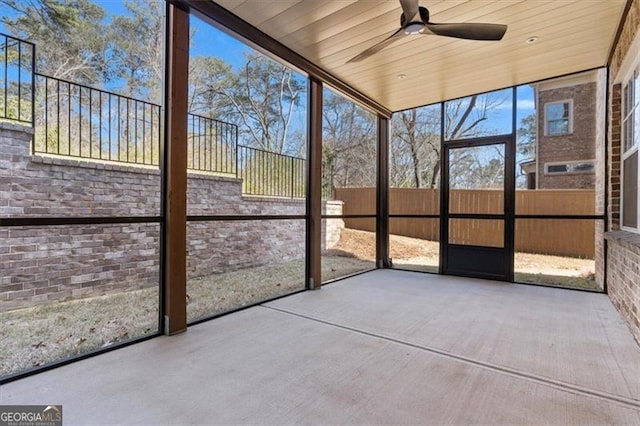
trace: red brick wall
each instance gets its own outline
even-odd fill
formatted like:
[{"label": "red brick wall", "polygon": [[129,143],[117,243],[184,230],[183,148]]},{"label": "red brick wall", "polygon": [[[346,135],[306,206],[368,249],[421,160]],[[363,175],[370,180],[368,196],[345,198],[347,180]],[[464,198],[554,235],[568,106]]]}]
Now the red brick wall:
[{"label": "red brick wall", "polygon": [[[569,161],[592,160],[596,158],[595,150],[596,144],[596,82],[538,91],[540,109],[538,131],[538,189],[593,189],[595,185],[595,174],[577,174],[549,175],[545,174],[544,163]],[[545,104],[564,100],[573,100],[573,133],[565,135],[545,136]]]},{"label": "red brick wall", "polygon": [[607,213],[610,226],[610,229],[615,230],[620,228],[620,202],[621,144],[621,84],[617,84],[612,86],[610,94],[610,99],[609,154],[609,180],[608,184],[609,194],[609,208]]},{"label": "red brick wall", "polygon": [[[609,88],[609,170],[609,207],[607,215],[611,232],[607,233],[607,280],[609,297],[625,319],[636,339],[640,342],[640,234],[619,230],[620,226],[620,167],[621,145],[621,84],[612,84]],[[640,0],[633,0],[625,20],[622,25],[622,31],[618,42],[614,48],[611,62],[609,66],[611,84],[619,78],[620,67],[637,34],[640,23]]]}]

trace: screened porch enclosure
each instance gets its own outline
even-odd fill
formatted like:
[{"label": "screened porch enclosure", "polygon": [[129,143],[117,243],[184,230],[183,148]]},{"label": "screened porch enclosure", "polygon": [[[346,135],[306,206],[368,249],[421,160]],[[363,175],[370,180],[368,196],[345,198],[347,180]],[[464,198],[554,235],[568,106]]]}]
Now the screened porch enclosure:
[{"label": "screened porch enclosure", "polygon": [[[436,36],[403,41],[358,64],[346,60],[383,36],[374,32],[397,26],[399,2],[277,2],[260,9],[251,1],[148,0],[145,12],[133,2],[120,11],[91,2],[101,43],[73,39],[78,46],[120,67],[62,74],[51,68],[54,42],[20,32],[0,35],[0,319],[2,403],[34,403],[55,388],[73,423],[84,423],[92,409],[109,422],[153,423],[158,421],[219,422],[493,422],[636,422],[640,417],[640,363],[636,340],[607,298],[611,264],[604,233],[611,229],[611,184],[608,46],[614,45],[624,1],[612,0],[610,6],[548,3],[529,10],[522,1],[426,5],[443,21],[493,19],[510,23],[504,43],[470,45]],[[532,17],[575,14],[577,33],[587,37],[572,50],[558,44],[519,46],[534,28]],[[137,35],[149,49],[138,74],[127,74],[134,53],[110,38],[143,11],[149,28]],[[495,56],[512,65],[511,48],[524,59],[513,62],[514,73],[486,59]],[[183,389],[183,396],[168,392],[171,404],[157,405],[168,389]],[[571,32],[561,27],[556,35],[576,44]],[[94,376],[95,389],[73,378]],[[477,67],[477,77],[460,75],[468,67]],[[624,158],[627,175],[634,164],[632,155]],[[201,413],[186,414],[193,405],[206,406]]]}]

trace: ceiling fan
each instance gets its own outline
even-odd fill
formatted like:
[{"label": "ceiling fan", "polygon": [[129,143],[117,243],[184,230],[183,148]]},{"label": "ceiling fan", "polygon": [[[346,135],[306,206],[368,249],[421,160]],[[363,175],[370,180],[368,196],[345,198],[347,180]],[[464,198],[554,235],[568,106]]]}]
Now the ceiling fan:
[{"label": "ceiling fan", "polygon": [[429,21],[429,11],[424,7],[418,5],[419,0],[400,0],[403,12],[402,11],[400,22],[400,28],[384,40],[369,48],[347,61],[347,63],[359,62],[380,51],[392,43],[406,36],[426,34],[444,36],[472,40],[483,40],[494,41],[501,40],[507,29],[507,25],[484,23],[434,23]]}]

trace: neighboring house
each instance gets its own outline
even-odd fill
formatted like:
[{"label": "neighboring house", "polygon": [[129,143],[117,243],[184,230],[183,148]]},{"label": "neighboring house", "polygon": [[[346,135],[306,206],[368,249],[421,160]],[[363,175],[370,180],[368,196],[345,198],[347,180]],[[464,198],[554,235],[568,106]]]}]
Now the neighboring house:
[{"label": "neighboring house", "polygon": [[526,176],[526,189],[595,189],[597,117],[598,108],[597,103],[602,100],[597,94],[598,86],[597,81],[599,74],[596,70],[579,74],[534,84],[537,115],[537,130],[536,158],[520,163],[522,173]]}]

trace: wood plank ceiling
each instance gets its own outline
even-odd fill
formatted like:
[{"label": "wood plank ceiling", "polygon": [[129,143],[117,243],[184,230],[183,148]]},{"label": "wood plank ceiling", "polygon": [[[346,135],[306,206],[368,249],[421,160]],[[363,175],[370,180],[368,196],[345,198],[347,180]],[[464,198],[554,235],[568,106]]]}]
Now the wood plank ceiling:
[{"label": "wood plank ceiling", "polygon": [[[505,87],[529,82],[605,65],[625,4],[623,0],[422,0],[421,5],[429,9],[432,22],[485,22],[507,24],[509,29],[501,42],[472,41],[428,35],[406,37],[362,62],[347,64],[347,60],[383,39],[399,28],[401,9],[398,0],[338,0],[334,1],[304,0],[215,0],[220,5],[392,111],[396,111]],[[525,42],[531,36],[539,38],[534,44]]]}]

